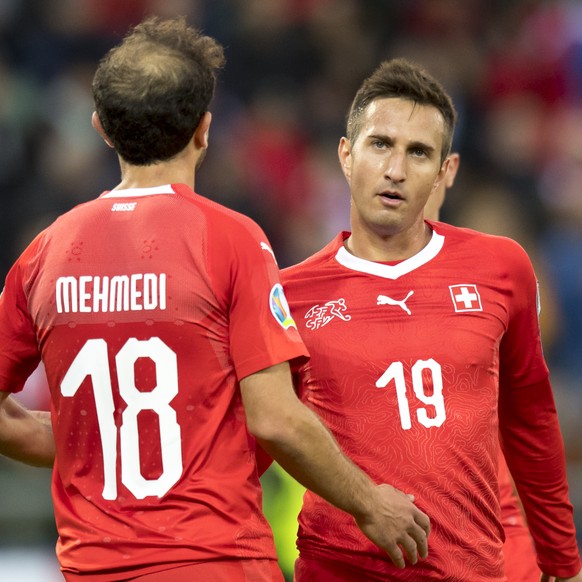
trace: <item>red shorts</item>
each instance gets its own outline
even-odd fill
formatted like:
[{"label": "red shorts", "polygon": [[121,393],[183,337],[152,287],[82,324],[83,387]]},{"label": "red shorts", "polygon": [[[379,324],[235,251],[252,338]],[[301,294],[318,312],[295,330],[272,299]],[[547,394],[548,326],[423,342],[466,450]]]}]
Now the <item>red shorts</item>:
[{"label": "red shorts", "polygon": [[[348,564],[323,560],[319,560],[311,559],[299,556],[295,562],[294,577],[294,582],[363,582],[362,571],[351,568]],[[377,580],[386,580],[382,576]],[[371,578],[364,578],[368,580]]]},{"label": "red shorts", "polygon": [[[128,582],[188,582],[199,581],[226,582],[284,582],[284,578],[280,569],[275,561],[269,560],[247,559],[249,560],[235,560],[213,561],[179,567],[135,577],[124,579]],[[89,582],[92,576],[82,576],[66,573],[64,574],[66,582]]]}]

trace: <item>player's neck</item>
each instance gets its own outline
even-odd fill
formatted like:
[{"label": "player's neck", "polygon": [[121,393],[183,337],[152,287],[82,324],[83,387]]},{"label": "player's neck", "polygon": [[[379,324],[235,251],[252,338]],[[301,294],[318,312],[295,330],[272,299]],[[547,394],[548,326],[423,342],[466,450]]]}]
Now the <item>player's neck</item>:
[{"label": "player's neck", "polygon": [[126,163],[122,159],[120,163],[122,180],[114,189],[145,188],[166,185],[164,184],[180,183],[185,184],[194,190],[195,178],[195,163],[190,160],[183,157],[179,157],[168,161],[146,166],[138,166]]},{"label": "player's neck", "polygon": [[352,224],[352,233],[344,242],[345,249],[355,256],[369,261],[389,263],[406,260],[421,251],[428,243],[432,236],[432,230],[424,221],[421,227],[391,235],[382,235],[357,226]]}]

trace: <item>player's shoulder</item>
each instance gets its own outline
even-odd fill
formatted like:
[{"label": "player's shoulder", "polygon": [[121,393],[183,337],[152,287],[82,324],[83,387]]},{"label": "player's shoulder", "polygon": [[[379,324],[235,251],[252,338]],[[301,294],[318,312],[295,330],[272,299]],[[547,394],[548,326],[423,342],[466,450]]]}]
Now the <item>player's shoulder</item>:
[{"label": "player's shoulder", "polygon": [[341,232],[331,241],[321,249],[297,264],[282,269],[281,273],[282,281],[287,283],[312,277],[325,273],[326,268],[334,268],[336,264],[335,258],[339,249],[343,244],[343,242],[350,233]]},{"label": "player's shoulder", "polygon": [[182,194],[209,215],[246,224],[255,223],[251,218],[208,197],[194,191],[184,185],[179,184],[173,186],[177,193]]},{"label": "player's shoulder", "polygon": [[[205,196],[189,190],[193,195],[188,199],[194,204],[203,212],[209,228],[209,233],[220,238],[236,238],[250,234],[254,238],[265,238],[263,230],[254,219],[238,211],[228,207]],[[177,192],[180,192],[188,187],[181,185],[173,185]]]},{"label": "player's shoulder", "polygon": [[475,255],[496,257],[501,261],[508,261],[529,262],[528,254],[519,242],[507,236],[484,233],[470,228],[456,226],[446,223],[428,221],[434,231],[445,237],[445,244],[449,249],[461,249],[468,255]]},{"label": "player's shoulder", "polygon": [[44,226],[32,240],[28,246],[24,254],[28,254],[43,250],[51,241],[60,237],[60,233],[69,231],[72,226],[78,224],[81,214],[89,208],[89,205],[93,200],[80,203],[68,210],[53,218],[51,222]]}]

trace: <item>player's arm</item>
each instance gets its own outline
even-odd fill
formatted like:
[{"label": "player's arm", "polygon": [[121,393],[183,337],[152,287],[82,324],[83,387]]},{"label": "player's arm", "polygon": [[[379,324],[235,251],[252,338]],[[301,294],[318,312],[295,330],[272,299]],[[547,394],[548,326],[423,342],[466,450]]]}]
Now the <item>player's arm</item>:
[{"label": "player's arm", "polygon": [[339,508],[351,514],[364,534],[389,554],[394,564],[402,569],[405,565],[402,548],[411,563],[416,563],[419,557],[424,558],[427,554],[427,537],[430,529],[428,517],[414,505],[410,497],[388,485],[375,485],[372,480],[343,454],[333,437],[317,416],[298,399],[294,391],[288,364],[284,363],[266,369],[245,378],[241,381],[241,390],[249,430],[265,450],[290,474],[300,483]]},{"label": "player's arm", "polygon": [[506,240],[502,250],[504,272],[511,277],[514,290],[507,304],[508,316],[507,329],[499,348],[499,421],[502,448],[526,515],[528,526],[535,544],[538,564],[542,573],[559,578],[567,579],[577,576],[582,566],[576,536],[572,506],[569,497],[564,446],[548,371],[543,355],[540,337],[538,305],[538,286],[531,262],[521,247]]},{"label": "player's arm", "polygon": [[0,454],[13,459],[30,465],[42,467],[52,467],[55,455],[55,447],[49,412],[40,411],[29,412],[5,392],[0,391]]}]

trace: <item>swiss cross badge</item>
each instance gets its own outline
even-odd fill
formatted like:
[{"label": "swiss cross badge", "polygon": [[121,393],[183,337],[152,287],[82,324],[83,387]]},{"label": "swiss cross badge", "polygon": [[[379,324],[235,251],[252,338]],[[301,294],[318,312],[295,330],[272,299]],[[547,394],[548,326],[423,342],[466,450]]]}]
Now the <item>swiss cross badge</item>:
[{"label": "swiss cross badge", "polygon": [[456,312],[460,312],[483,311],[481,300],[476,284],[461,284],[449,286],[450,292],[454,307]]}]

